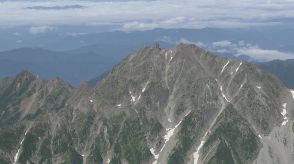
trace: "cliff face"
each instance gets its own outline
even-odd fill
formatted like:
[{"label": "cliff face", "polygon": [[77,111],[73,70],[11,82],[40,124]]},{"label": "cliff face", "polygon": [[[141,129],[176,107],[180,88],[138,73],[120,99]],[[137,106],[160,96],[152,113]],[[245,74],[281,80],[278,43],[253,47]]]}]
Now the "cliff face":
[{"label": "cliff face", "polygon": [[146,47],[130,55],[114,68],[94,89],[83,85],[77,88],[73,88],[59,79],[48,81],[42,81],[27,72],[22,73],[16,77],[7,79],[1,82],[0,87],[1,121],[0,162],[7,163],[95,163],[212,163],[293,163],[293,128],[294,100],[289,90],[285,88],[281,82],[269,74],[248,63],[221,58],[193,45],[182,44],[172,49],[162,49],[158,47]]}]

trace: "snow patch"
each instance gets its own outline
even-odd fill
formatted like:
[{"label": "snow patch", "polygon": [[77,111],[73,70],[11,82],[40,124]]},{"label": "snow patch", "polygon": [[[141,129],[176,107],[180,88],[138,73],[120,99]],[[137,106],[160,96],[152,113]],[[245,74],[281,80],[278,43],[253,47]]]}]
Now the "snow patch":
[{"label": "snow patch", "polygon": [[95,102],[91,99],[88,101],[91,103]]},{"label": "snow patch", "polygon": [[222,74],[225,69],[230,62],[231,61],[227,61],[227,63],[222,67],[221,74]]},{"label": "snow patch", "polygon": [[160,151],[161,153],[164,148],[165,148],[166,144],[174,134],[174,133],[176,129],[181,123],[187,115],[189,115],[191,111],[190,111],[186,114],[185,114],[184,118],[176,125],[172,128],[167,128],[166,131],[166,135],[164,137],[164,142],[165,142],[163,146]]},{"label": "snow patch", "polygon": [[283,108],[286,108],[287,104],[288,103],[283,103]]},{"label": "snow patch", "polygon": [[133,95],[131,91],[129,93],[131,97],[131,100],[130,101],[134,103],[136,103],[141,97],[141,96],[140,94],[137,98],[135,95]]},{"label": "snow patch", "polygon": [[261,139],[262,139],[262,137],[259,133],[258,137]]},{"label": "snow patch", "polygon": [[[170,50],[166,52],[165,55],[165,59],[168,60],[168,63],[169,65],[170,63],[174,57],[172,54],[173,52],[174,51]],[[170,59],[168,59],[168,58],[169,58]]]},{"label": "snow patch", "polygon": [[84,164],[88,163],[86,162],[87,158],[88,155],[82,154],[81,155],[83,159],[83,164]]},{"label": "snow patch", "polygon": [[246,78],[241,85],[240,84],[239,91],[243,88],[243,87],[245,84],[247,80]]},{"label": "snow patch", "polygon": [[145,92],[147,87],[149,83],[149,80],[144,86],[142,90],[142,94],[143,93]]},{"label": "snow patch", "polygon": [[282,122],[282,126],[285,126],[289,120],[288,119],[286,115],[287,115],[287,109],[286,111],[287,103],[284,103],[283,105],[283,109],[281,113],[281,114],[284,118],[283,117],[284,121]]},{"label": "snow patch", "polygon": [[14,161],[13,164],[16,164],[19,157],[20,152],[22,147],[22,145],[29,130],[30,129],[27,129],[23,138],[20,143],[20,146],[18,150],[17,151],[17,152],[14,157]]},{"label": "snow patch", "polygon": [[122,104],[118,104],[115,106],[120,107],[122,106]]},{"label": "snow patch", "polygon": [[239,69],[242,64],[242,63],[241,61],[238,67],[237,67],[235,72],[238,72]]},{"label": "snow patch", "polygon": [[220,86],[221,94],[222,92],[222,97],[228,102],[230,102],[224,93],[223,90],[222,86]]},{"label": "snow patch", "polygon": [[131,102],[135,102],[136,101],[136,97],[130,93],[131,95]]},{"label": "snow patch", "polygon": [[245,84],[241,84],[239,88],[240,91],[243,87],[244,85]]},{"label": "snow patch", "polygon": [[165,143],[169,141],[169,140],[173,135],[176,128],[181,124],[182,120],[177,124],[177,125],[172,128],[167,128],[166,131],[166,135],[164,137]]},{"label": "snow patch", "polygon": [[261,89],[261,86],[256,86],[256,88]]},{"label": "snow patch", "polygon": [[154,148],[150,148],[150,151],[155,158],[156,159],[158,159],[158,154],[155,153],[155,149]]},{"label": "snow patch", "polygon": [[150,152],[151,152],[155,159],[155,161],[151,163],[153,164],[157,164],[157,161],[159,157],[159,156],[160,155],[155,153],[155,149],[154,148],[150,148]]},{"label": "snow patch", "polygon": [[207,135],[207,131],[204,136],[202,138],[200,144],[197,148],[196,152],[194,154],[193,152],[194,164],[196,164],[198,163],[198,161],[200,154],[199,153],[205,142],[205,139]]},{"label": "snow patch", "polygon": [[291,90],[291,93],[294,100],[294,90]]},{"label": "snow patch", "polygon": [[145,92],[147,86],[145,86],[142,90],[142,92]]},{"label": "snow patch", "polygon": [[170,56],[169,65],[171,61],[172,61],[173,57],[172,55]]},{"label": "snow patch", "polygon": [[282,122],[282,126],[285,126],[288,122],[288,121],[287,117],[284,117],[284,121]]},{"label": "snow patch", "polygon": [[194,160],[194,164],[197,164],[199,157],[199,152],[202,147],[203,147],[204,143],[204,141],[201,141],[200,145],[198,146],[197,151],[193,154]]},{"label": "snow patch", "polygon": [[137,99],[136,100],[136,101],[140,100],[141,96],[140,94]]},{"label": "snow patch", "polygon": [[287,113],[286,109],[283,109],[283,111],[281,113],[284,117]]}]

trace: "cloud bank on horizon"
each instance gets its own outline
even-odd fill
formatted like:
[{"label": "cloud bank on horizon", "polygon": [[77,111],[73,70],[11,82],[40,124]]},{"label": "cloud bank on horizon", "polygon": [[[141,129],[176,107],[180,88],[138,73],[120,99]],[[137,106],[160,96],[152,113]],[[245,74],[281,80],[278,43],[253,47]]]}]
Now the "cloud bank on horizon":
[{"label": "cloud bank on horizon", "polygon": [[277,25],[285,23],[294,22],[294,1],[290,0],[241,0],[237,1],[229,0],[184,0],[180,1],[176,0],[153,0],[155,1],[145,0],[129,1],[123,0],[101,1],[71,0],[46,0],[42,1],[34,0],[32,1],[26,0],[20,1],[0,1],[0,27],[30,26],[36,28],[50,27],[66,25],[110,26],[113,26],[113,30],[122,30],[126,31],[147,30],[157,28],[192,28],[197,29],[207,27],[230,28],[239,28],[257,26],[266,26]]},{"label": "cloud bank on horizon", "polygon": [[257,61],[263,62],[264,61],[269,61],[278,59],[282,60],[293,59],[294,55],[293,53],[289,52],[283,52],[278,50],[268,49],[264,49],[260,47],[257,45],[253,45],[249,43],[247,43],[243,41],[239,41],[236,43],[234,43],[228,40],[225,40],[221,41],[213,42],[211,48],[215,51],[219,53],[229,53],[233,54],[237,57],[242,55],[246,55]]},{"label": "cloud bank on horizon", "polygon": [[265,62],[275,60],[282,60],[293,59],[294,57],[294,53],[290,52],[285,52],[278,50],[261,48],[260,46],[249,43],[242,40],[236,41],[238,42],[233,42],[229,40],[222,40],[214,42],[205,43],[201,41],[191,41],[184,38],[182,38],[178,41],[174,41],[169,38],[166,35],[165,37],[161,39],[161,41],[176,44],[183,43],[194,44],[214,52],[222,54],[231,54],[235,56],[235,57],[239,57],[245,55],[251,58],[247,60],[252,60],[260,62]]}]

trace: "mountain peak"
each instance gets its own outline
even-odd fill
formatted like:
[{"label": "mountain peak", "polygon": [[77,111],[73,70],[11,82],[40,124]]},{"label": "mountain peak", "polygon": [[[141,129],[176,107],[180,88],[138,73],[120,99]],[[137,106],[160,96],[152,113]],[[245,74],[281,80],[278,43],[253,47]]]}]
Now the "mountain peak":
[{"label": "mountain peak", "polygon": [[71,88],[71,85],[67,82],[59,77],[56,77],[48,81],[49,84],[56,86],[61,86],[69,88]]},{"label": "mountain peak", "polygon": [[[251,163],[263,164],[263,159],[273,160],[283,158],[284,164],[293,163],[292,153],[290,149],[293,139],[293,99],[289,91],[275,78],[251,65],[242,61],[227,59],[219,57],[191,44],[181,44],[173,48],[161,48],[157,46],[145,47],[132,54],[111,70],[107,75],[94,89],[84,85],[70,91],[64,88],[64,82],[58,78],[37,86],[28,86],[25,93],[19,91],[8,94],[12,87],[3,87],[0,91],[0,104],[7,111],[2,117],[11,122],[19,115],[33,120],[30,124],[22,119],[16,124],[11,123],[12,126],[17,128],[19,124],[25,124],[28,132],[20,132],[19,138],[14,144],[19,145],[24,139],[20,149],[18,146],[12,147],[5,154],[5,160],[13,159],[10,152],[20,152],[17,150],[27,150],[31,145],[35,148],[28,154],[25,152],[20,154],[22,163],[29,161],[37,163],[40,158],[51,162],[53,157],[57,164],[65,160],[75,159],[80,163],[107,163],[111,162],[126,163]],[[45,155],[38,152],[54,152],[54,157]],[[34,144],[28,145],[27,141]],[[48,147],[48,142],[53,144]]]},{"label": "mountain peak", "polygon": [[[242,163],[249,159],[253,162],[253,155],[261,149],[261,143],[258,138],[264,135],[269,135],[273,129],[281,124],[283,119],[280,113],[281,103],[285,95],[289,96],[288,91],[284,89],[280,81],[265,72],[261,71],[257,67],[245,62],[241,61],[223,58],[206,51],[200,47],[190,44],[179,44],[174,48],[162,49],[154,47],[146,47],[129,56],[128,58],[114,68],[100,85],[96,89],[97,97],[105,102],[104,107],[108,109],[113,113],[120,112],[120,107],[132,115],[143,115],[148,119],[158,121],[159,125],[168,131],[186,120],[193,130],[187,131],[183,130],[179,132],[178,136],[185,138],[181,133],[198,138],[197,146],[200,140],[204,142],[208,140],[219,147],[220,153],[224,145],[221,143],[229,143],[230,147],[240,147],[243,143],[235,143],[236,138],[228,139],[229,135],[225,133],[219,134],[223,127],[229,131],[236,129],[245,129],[246,133],[243,139],[247,142],[253,142],[254,147],[247,159],[243,159],[242,154],[238,155]],[[154,148],[159,158],[157,163],[185,163],[188,157],[184,157],[179,161],[176,151],[191,151],[192,147],[184,149],[180,146],[186,142],[180,139],[179,143],[165,147],[164,144],[160,146],[160,141],[148,143],[152,145],[158,145]],[[205,144],[204,150],[208,150],[213,149],[213,146]],[[244,135],[242,130],[237,130],[236,133],[240,136]],[[189,121],[188,117],[195,117]],[[245,152],[246,147],[240,151]],[[169,152],[175,152],[170,155]]]},{"label": "mountain peak", "polygon": [[23,85],[29,85],[29,83],[31,83],[37,79],[35,75],[30,72],[26,70],[21,71],[18,75],[17,74],[15,78],[13,78],[14,80],[14,82],[17,86],[17,88],[19,88]]},{"label": "mountain peak", "polygon": [[16,76],[17,78],[28,79],[36,78],[36,76],[34,74],[27,70],[23,70],[17,75]]}]

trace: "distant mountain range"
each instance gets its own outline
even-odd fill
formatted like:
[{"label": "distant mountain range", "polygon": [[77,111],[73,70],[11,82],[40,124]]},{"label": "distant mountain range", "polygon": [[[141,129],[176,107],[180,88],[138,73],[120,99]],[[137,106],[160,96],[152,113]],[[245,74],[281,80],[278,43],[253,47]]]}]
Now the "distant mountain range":
[{"label": "distant mountain range", "polygon": [[[103,47],[103,45],[95,45],[79,48],[75,50],[62,52],[58,51],[54,51],[38,48],[22,48],[8,51],[0,52],[0,79],[18,74],[22,70],[28,70],[43,79],[50,79],[56,77],[60,77],[75,86],[83,82],[89,81],[93,85],[96,79],[92,77],[100,76],[111,69],[116,64],[122,59],[127,56],[129,52],[134,50],[136,46],[124,45],[112,49],[107,46]],[[277,60],[275,61],[259,63],[252,62],[261,68],[272,73],[281,79],[287,87],[294,88],[294,64],[293,60],[284,60],[286,61]],[[236,59],[235,57],[228,55],[221,55],[229,58]]]},{"label": "distant mountain range", "polygon": [[0,80],[0,164],[19,163],[113,164],[125,163],[134,164],[179,164],[183,163],[194,164],[263,164],[267,163],[284,164],[294,163],[293,155],[294,129],[294,91],[287,89],[279,79],[254,65],[243,61],[223,58],[191,44],[181,44],[173,48],[161,48],[157,46],[145,47],[133,53],[125,58],[118,64],[93,88],[83,84],[77,87],[73,87],[64,81],[58,78],[51,80],[41,80],[26,70],[16,76]]},{"label": "distant mountain range", "polygon": [[283,81],[286,86],[290,88],[294,88],[294,59],[289,59],[291,60],[280,61],[282,60],[276,60],[268,62],[262,63],[257,63],[257,64],[260,68],[269,72],[270,72],[275,75]]},{"label": "distant mountain range", "polygon": [[[84,81],[88,81],[94,77],[108,71],[123,58],[140,47],[159,43],[161,47],[170,48],[182,42],[196,44],[212,52],[215,52],[221,56],[233,59],[240,59],[256,63],[254,59],[243,54],[237,57],[235,53],[221,46],[235,46],[240,44],[245,46],[250,45],[272,50],[277,50],[287,52],[294,52],[294,48],[292,37],[287,37],[294,33],[293,28],[279,28],[269,27],[265,28],[235,29],[216,29],[212,28],[196,29],[157,29],[144,31],[130,32],[117,31],[109,32],[102,32],[94,28],[68,27],[56,27],[53,31],[37,34],[32,34],[28,32],[29,27],[0,29],[0,43],[0,79],[9,76],[13,76],[25,69],[45,79],[50,79],[57,76],[67,81],[73,85],[77,85]],[[291,71],[287,75],[283,75],[283,71],[272,71],[270,68],[271,62],[267,67],[261,66],[281,78],[288,87],[293,87],[292,80],[289,80]],[[34,48],[22,48],[24,47],[36,47]],[[216,45],[221,47],[212,47]]]},{"label": "distant mountain range", "polygon": [[126,54],[121,47],[122,56],[114,51],[110,50],[104,53],[102,48],[100,52],[92,52],[80,51],[75,53],[69,52],[63,52],[51,51],[43,49],[23,48],[9,51],[0,52],[0,78],[16,75],[18,73],[22,70],[28,70],[37,75],[41,78],[46,79],[50,79],[56,77],[60,77],[64,79],[74,85],[80,84],[82,81],[86,81],[109,70],[114,65],[120,61]]},{"label": "distant mountain range", "polygon": [[294,36],[294,31],[292,27],[276,27],[274,26],[264,27],[229,29],[210,28],[198,29],[157,29],[151,30],[130,32],[118,31],[106,32],[100,31],[96,27],[88,28],[84,26],[78,27],[60,26],[62,27],[55,27],[53,31],[36,34],[31,34],[29,31],[30,27],[24,27],[4,29],[0,29],[1,38],[0,39],[0,51],[4,51],[14,49],[26,47],[42,48],[57,51],[67,51],[76,49],[87,46],[96,45],[110,48],[114,46],[120,46],[127,45],[135,49],[158,42],[164,47],[167,45],[171,47],[177,44],[181,41],[209,44],[215,42],[226,40],[236,43],[240,41],[246,44],[250,44],[256,46],[267,49],[273,49],[288,52],[294,52],[294,45],[293,38],[288,36]]}]

